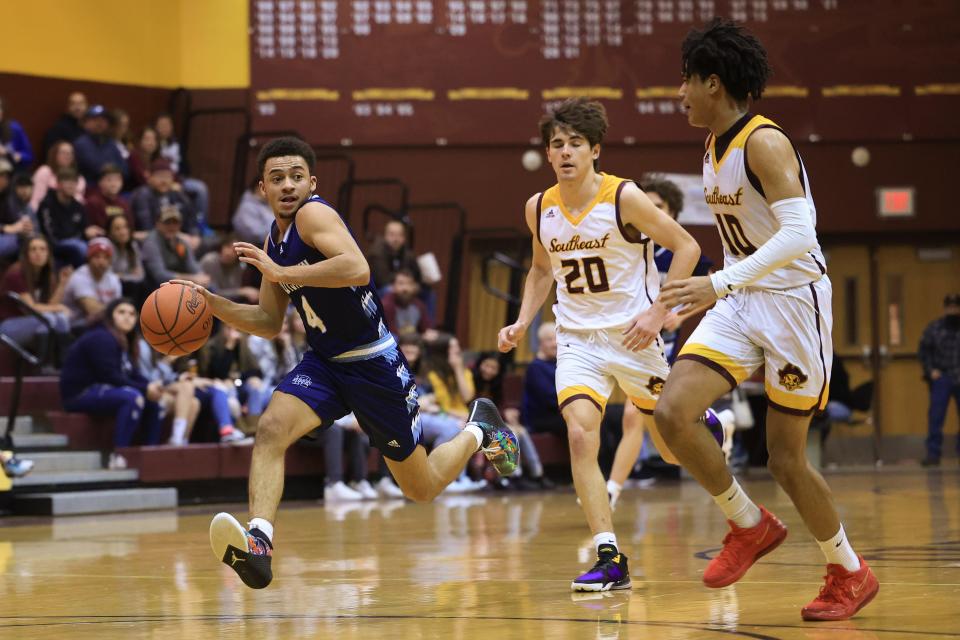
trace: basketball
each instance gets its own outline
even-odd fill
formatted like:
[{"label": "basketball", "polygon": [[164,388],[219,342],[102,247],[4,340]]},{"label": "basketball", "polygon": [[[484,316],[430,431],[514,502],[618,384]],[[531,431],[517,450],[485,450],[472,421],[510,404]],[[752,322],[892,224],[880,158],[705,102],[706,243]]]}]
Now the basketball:
[{"label": "basketball", "polygon": [[212,313],[203,296],[196,290],[180,284],[169,284],[159,288],[149,295],[141,309],[140,324],[144,337],[155,350],[166,355],[180,356],[196,351],[207,341],[210,335],[213,322]]}]

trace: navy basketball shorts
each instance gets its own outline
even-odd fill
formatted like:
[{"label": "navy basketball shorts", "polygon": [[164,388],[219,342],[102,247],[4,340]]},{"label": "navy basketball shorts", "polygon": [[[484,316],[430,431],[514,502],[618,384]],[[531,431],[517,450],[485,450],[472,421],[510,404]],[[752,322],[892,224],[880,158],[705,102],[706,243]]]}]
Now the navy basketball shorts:
[{"label": "navy basketball shorts", "polygon": [[360,426],[385,457],[397,461],[405,460],[421,442],[421,430],[417,392],[413,376],[403,355],[395,348],[370,359],[341,363],[326,361],[311,351],[306,352],[301,361],[278,385],[276,390],[296,397],[312,408],[325,426],[353,411]]}]

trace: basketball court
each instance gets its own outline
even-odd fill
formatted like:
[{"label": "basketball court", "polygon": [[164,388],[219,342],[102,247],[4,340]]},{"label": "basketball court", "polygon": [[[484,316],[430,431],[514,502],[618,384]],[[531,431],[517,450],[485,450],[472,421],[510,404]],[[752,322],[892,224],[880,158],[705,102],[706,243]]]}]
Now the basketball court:
[{"label": "basketball court", "polygon": [[798,613],[822,585],[823,557],[783,493],[768,479],[748,480],[746,487],[790,526],[790,537],[776,552],[760,561],[737,585],[716,591],[703,588],[699,577],[727,529],[708,496],[692,481],[627,491],[613,518],[631,562],[634,590],[602,594],[571,594],[569,580],[593,560],[593,548],[572,492],[448,496],[428,505],[383,501],[324,507],[313,503],[286,504],[279,519],[274,583],[264,591],[249,590],[209,552],[206,529],[216,505],[137,515],[5,521],[1,529],[0,637],[22,640],[148,638],[292,639],[297,638],[661,638],[960,638],[957,569],[960,559],[960,471],[947,467],[940,471],[828,476],[853,541],[875,570],[883,586],[875,601],[849,622],[803,623]]}]

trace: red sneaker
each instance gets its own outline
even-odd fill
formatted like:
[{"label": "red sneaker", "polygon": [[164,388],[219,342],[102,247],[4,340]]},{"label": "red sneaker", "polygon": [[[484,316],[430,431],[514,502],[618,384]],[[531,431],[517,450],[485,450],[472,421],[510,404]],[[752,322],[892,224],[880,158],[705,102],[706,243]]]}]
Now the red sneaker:
[{"label": "red sneaker", "polygon": [[706,586],[712,588],[725,587],[739,580],[757,560],[772,551],[783,542],[787,535],[787,528],[780,520],[761,506],[761,520],[756,526],[749,528],[738,527],[734,522],[728,520],[731,530],[725,537],[723,541],[724,546],[720,553],[708,564],[703,576],[703,581]]},{"label": "red sneaker", "polygon": [[869,603],[879,591],[879,583],[876,577],[863,558],[858,554],[861,565],[859,571],[851,572],[838,564],[828,564],[825,585],[821,588],[818,596],[801,611],[802,619],[810,621],[832,621],[849,619]]}]

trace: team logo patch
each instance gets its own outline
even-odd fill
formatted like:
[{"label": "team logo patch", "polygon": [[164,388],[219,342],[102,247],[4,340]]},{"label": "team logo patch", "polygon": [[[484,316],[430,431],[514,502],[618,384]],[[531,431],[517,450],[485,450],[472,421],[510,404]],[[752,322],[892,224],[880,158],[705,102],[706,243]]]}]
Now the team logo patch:
[{"label": "team logo patch", "polygon": [[803,388],[809,377],[797,366],[791,363],[787,363],[782,369],[778,370],[779,384],[784,387],[789,391],[794,391]]},{"label": "team logo patch", "polygon": [[704,164],[708,164],[710,162],[710,158],[711,156],[709,151],[708,150],[705,154],[704,159]]},{"label": "team logo patch", "polygon": [[657,396],[661,394],[665,381],[663,378],[655,376],[651,376],[646,386],[652,395]]},{"label": "team logo patch", "polygon": [[291,380],[291,384],[308,388],[312,385],[312,381],[311,377],[303,374],[298,374]]}]

